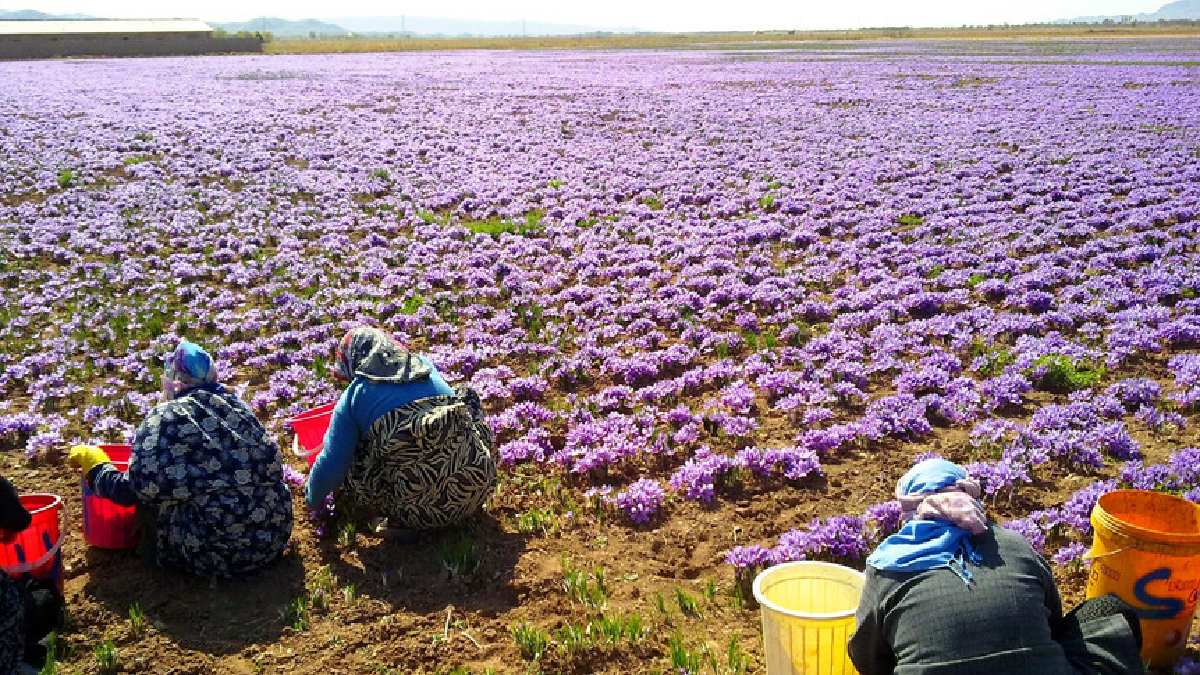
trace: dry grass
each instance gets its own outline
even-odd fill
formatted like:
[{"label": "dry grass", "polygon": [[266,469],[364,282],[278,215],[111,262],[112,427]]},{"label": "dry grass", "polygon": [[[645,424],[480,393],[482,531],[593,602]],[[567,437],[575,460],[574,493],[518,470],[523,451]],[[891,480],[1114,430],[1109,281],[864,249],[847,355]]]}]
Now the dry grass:
[{"label": "dry grass", "polygon": [[816,41],[831,42],[889,39],[945,39],[966,40],[989,39],[1200,37],[1200,22],[1173,22],[1160,24],[1116,25],[1038,25],[972,28],[879,28],[848,31],[787,31],[635,34],[532,37],[451,37],[381,38],[363,37],[308,39],[278,39],[266,44],[266,53],[277,54],[460,50],[472,49],[523,50],[625,49],[682,49],[787,46],[795,43]]}]

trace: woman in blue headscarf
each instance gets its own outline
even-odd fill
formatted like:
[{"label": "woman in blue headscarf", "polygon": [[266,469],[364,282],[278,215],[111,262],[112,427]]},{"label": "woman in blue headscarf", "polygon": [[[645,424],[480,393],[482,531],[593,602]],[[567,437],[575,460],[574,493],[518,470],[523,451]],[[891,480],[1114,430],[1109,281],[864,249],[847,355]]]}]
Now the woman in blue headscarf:
[{"label": "woman in blue headscarf", "polygon": [[867,559],[866,581],[857,615],[858,629],[849,642],[849,653],[861,675],[966,675],[985,672],[991,675],[1073,675],[1087,673],[1120,674],[1145,672],[1140,657],[1140,629],[1135,610],[1112,595],[1089,601],[1064,617],[1057,588],[1049,567],[1022,536],[988,522],[980,498],[980,486],[961,467],[943,459],[928,459],[916,465],[899,480],[895,494],[903,509],[904,523],[898,532],[886,538]]},{"label": "woman in blue headscarf", "polygon": [[158,564],[202,576],[225,578],[250,573],[276,560],[289,542],[293,521],[291,493],[283,481],[279,448],[245,403],[217,382],[217,370],[209,354],[193,343],[182,339],[175,350],[164,357],[163,400],[135,431],[128,474],[115,470],[102,449],[94,446],[77,446],[70,451],[70,462],[82,468],[94,492],[117,503],[138,506],[138,521],[144,524],[142,552]]}]

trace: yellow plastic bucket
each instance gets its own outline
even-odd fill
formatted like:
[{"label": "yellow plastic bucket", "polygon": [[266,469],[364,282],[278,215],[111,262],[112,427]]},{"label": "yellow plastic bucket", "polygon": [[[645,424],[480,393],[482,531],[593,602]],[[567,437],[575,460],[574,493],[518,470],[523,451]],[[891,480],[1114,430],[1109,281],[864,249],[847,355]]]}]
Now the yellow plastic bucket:
[{"label": "yellow plastic bucket", "polygon": [[773,566],[760,573],[753,582],[753,594],[761,608],[764,642],[768,675],[848,675],[857,673],[847,653],[847,644],[856,627],[856,613],[865,578],[862,572],[836,564],[811,561],[802,561]]},{"label": "yellow plastic bucket", "polygon": [[1141,656],[1154,668],[1165,668],[1179,659],[1184,652],[1200,589],[1200,505],[1168,494],[1137,490],[1119,490],[1101,496],[1091,514],[1094,533],[1092,549],[1087,555],[1092,561],[1087,587],[1087,598],[1113,593],[1138,609],[1144,640]]}]

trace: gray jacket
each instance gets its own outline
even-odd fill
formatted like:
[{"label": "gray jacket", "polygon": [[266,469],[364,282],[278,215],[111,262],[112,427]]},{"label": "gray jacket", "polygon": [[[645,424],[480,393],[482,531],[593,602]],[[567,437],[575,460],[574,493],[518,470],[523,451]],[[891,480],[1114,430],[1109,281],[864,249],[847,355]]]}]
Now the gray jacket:
[{"label": "gray jacket", "polygon": [[862,675],[968,675],[985,672],[991,675],[1075,675],[1083,673],[1121,674],[1143,672],[1135,639],[1124,616],[1109,616],[1087,622],[1071,636],[1056,640],[1053,633],[1063,618],[1061,600],[1049,566],[1020,535],[996,526],[971,540],[984,561],[970,567],[975,582],[970,588],[948,568],[911,573],[884,572],[867,567],[866,582],[857,616],[859,627],[849,642],[849,654]]}]

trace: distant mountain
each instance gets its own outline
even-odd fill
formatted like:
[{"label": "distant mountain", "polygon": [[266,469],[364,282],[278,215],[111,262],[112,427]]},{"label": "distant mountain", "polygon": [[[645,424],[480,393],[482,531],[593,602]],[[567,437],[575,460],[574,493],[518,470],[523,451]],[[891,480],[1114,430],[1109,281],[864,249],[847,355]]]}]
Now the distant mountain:
[{"label": "distant mountain", "polygon": [[[634,27],[604,29],[593,26],[526,21],[518,18],[509,21],[473,20],[421,17],[381,16],[291,20],[274,17],[262,17],[240,22],[207,22],[214,28],[232,33],[247,31],[269,33],[281,37],[337,36],[349,34],[405,34],[417,36],[533,36],[570,35],[610,31],[615,32],[637,32]],[[97,18],[79,14],[55,15],[33,10],[0,10],[0,20],[40,20]]]},{"label": "distant mountain", "polygon": [[1148,22],[1172,20],[1200,20],[1200,0],[1177,0],[1161,7],[1157,12],[1126,15],[1096,16],[1078,17],[1073,19],[1063,20],[1056,23],[1102,23],[1106,21],[1121,22],[1131,21]]},{"label": "distant mountain", "polygon": [[1160,8],[1157,12],[1147,16],[1147,18],[1138,20],[1169,20],[1192,19],[1200,19],[1200,0],[1178,0]]},{"label": "distant mountain", "polygon": [[297,20],[292,20],[270,17],[261,17],[242,22],[208,22],[215,28],[231,33],[235,33],[243,31],[269,33],[279,37],[307,37],[311,35],[326,36],[345,35],[351,32],[340,26],[313,19]]},{"label": "distant mountain", "polygon": [[506,21],[470,20],[407,16],[386,16],[382,17],[341,17],[328,19],[355,33],[361,34],[368,33],[457,36],[461,35],[480,36],[509,36],[526,35],[530,36],[569,35],[594,32],[604,30],[594,26],[548,23],[536,21],[523,21],[520,17]]},{"label": "distant mountain", "polygon": [[0,10],[0,20],[49,20],[72,19],[89,19],[96,18],[87,15],[77,14],[73,14],[59,15],[49,14],[35,10]]}]

